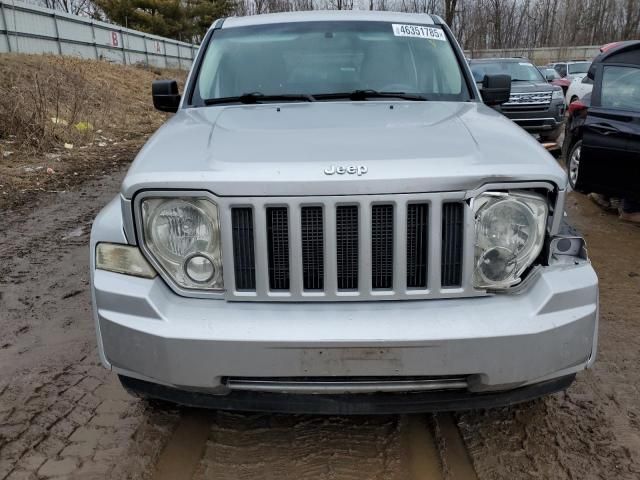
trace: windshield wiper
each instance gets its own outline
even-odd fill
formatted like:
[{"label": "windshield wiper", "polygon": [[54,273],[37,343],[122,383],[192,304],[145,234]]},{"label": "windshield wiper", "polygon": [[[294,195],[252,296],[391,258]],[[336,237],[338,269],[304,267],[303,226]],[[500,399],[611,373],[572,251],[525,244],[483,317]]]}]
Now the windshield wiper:
[{"label": "windshield wiper", "polygon": [[349,99],[355,101],[363,101],[372,98],[398,98],[406,100],[419,101],[425,101],[428,99],[421,95],[402,92],[392,92],[378,91],[370,89],[364,90],[356,90],[349,92],[330,93],[314,94],[313,97],[318,100],[337,99]]},{"label": "windshield wiper", "polygon": [[224,97],[207,99],[203,100],[205,105],[212,105],[229,103],[258,104],[267,101],[301,101],[312,102],[316,100],[311,94],[277,94],[267,95],[260,92],[252,92],[250,93],[244,93],[239,96]]}]

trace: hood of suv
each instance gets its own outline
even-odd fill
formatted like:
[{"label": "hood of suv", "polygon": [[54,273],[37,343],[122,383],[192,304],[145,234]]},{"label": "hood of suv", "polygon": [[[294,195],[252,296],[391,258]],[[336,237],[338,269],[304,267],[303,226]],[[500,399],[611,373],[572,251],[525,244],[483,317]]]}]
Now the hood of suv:
[{"label": "hood of suv", "polygon": [[182,109],[154,135],[138,155],[123,183],[123,195],[129,199],[140,189],[195,189],[208,190],[219,196],[267,196],[340,195],[429,192],[473,189],[490,182],[547,180],[564,188],[566,176],[555,160],[530,136],[503,116],[479,103],[370,101],[366,102],[329,102],[270,104]]}]

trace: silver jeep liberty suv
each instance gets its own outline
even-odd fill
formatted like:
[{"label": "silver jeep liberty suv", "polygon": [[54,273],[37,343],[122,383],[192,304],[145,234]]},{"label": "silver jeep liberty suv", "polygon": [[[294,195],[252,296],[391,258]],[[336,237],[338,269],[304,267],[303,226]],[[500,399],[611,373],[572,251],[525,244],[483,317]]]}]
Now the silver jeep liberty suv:
[{"label": "silver jeep liberty suv", "polygon": [[324,11],[264,15],[216,20],[205,37],[181,96],[174,80],[153,83],[154,106],[176,113],[144,146],[124,179],[120,193],[95,219],[91,240],[92,287],[99,352],[104,365],[118,374],[126,390],[147,397],[210,408],[318,413],[373,413],[433,411],[511,404],[569,387],[576,374],[595,360],[598,317],[598,284],[582,239],[564,221],[567,175],[533,138],[490,107],[508,100],[511,79],[505,75],[485,76],[480,94],[459,45],[439,16],[422,14]]}]

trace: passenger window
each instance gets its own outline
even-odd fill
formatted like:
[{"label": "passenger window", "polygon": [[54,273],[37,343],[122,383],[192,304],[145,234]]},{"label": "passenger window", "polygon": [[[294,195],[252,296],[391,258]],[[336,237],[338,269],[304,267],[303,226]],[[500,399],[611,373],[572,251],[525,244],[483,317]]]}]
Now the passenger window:
[{"label": "passenger window", "polygon": [[636,67],[608,66],[604,68],[601,91],[601,106],[610,108],[628,110],[640,110],[640,68]]}]

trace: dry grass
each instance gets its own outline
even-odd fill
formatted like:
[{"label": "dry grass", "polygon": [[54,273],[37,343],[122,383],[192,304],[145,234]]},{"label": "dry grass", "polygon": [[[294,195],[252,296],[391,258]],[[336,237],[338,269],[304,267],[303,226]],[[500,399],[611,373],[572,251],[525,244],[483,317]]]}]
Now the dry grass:
[{"label": "dry grass", "polygon": [[153,110],[150,92],[152,80],[160,78],[177,78],[182,84],[187,72],[153,70],[70,57],[4,54],[0,56],[0,134],[0,208],[8,208],[32,199],[37,192],[63,190],[90,177],[104,174],[120,164],[130,161],[148,136],[166,120],[167,115]]}]

